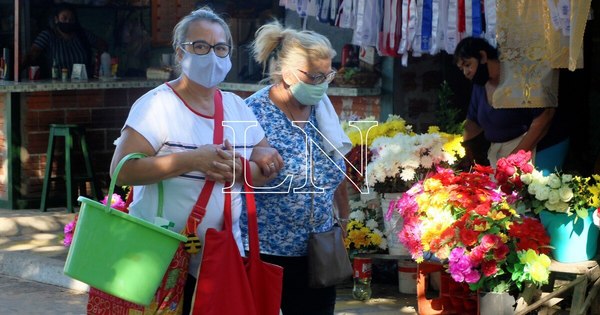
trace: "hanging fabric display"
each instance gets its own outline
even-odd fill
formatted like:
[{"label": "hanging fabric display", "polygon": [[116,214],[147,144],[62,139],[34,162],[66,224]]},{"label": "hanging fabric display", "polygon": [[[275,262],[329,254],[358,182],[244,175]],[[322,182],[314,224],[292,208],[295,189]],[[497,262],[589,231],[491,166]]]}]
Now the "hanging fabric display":
[{"label": "hanging fabric display", "polygon": [[416,16],[415,31],[413,41],[411,46],[414,57],[421,57],[422,34],[423,12],[423,1],[412,1],[415,2],[416,12]]},{"label": "hanging fabric display", "polygon": [[550,17],[548,17],[551,31],[548,42],[549,48],[552,52],[551,57],[551,66],[555,68],[567,68],[572,71],[583,67],[583,39],[585,28],[590,11],[591,4],[591,0],[548,0],[543,2],[547,4]]},{"label": "hanging fabric display", "polygon": [[493,47],[497,47],[496,34],[497,17],[496,10],[496,0],[484,0],[484,11],[486,26],[484,37]]},{"label": "hanging fabric display", "polygon": [[550,36],[549,32],[555,32],[549,24],[550,19],[545,1],[509,0],[498,0],[497,5],[498,25],[497,40],[501,50],[499,58],[501,63],[500,83],[493,95],[492,107],[499,108],[548,107],[557,107],[558,73],[551,66],[552,55],[556,52],[548,47],[546,39]]},{"label": "hanging fabric display", "polygon": [[[339,27],[353,29],[352,44],[360,46],[374,46],[380,56],[402,57],[401,64],[407,66],[409,53],[417,57],[425,53],[434,55],[443,50],[450,54],[454,54],[454,50],[461,39],[470,36],[485,38],[492,46],[497,47],[499,36],[504,40],[501,53],[506,52],[504,58],[512,59],[519,58],[512,55],[524,56],[533,63],[543,59],[544,65],[523,64],[509,67],[510,75],[515,71],[522,71],[518,76],[522,83],[513,82],[515,86],[523,83],[526,87],[523,102],[516,104],[504,100],[494,106],[509,106],[513,107],[526,106],[543,107],[555,101],[541,101],[535,80],[544,77],[543,86],[552,86],[553,79],[551,73],[542,74],[540,69],[548,65],[552,68],[568,68],[572,70],[583,67],[583,35],[590,10],[591,0],[550,0],[538,1],[516,0],[279,0],[279,5],[297,12],[300,17],[314,16],[318,21]],[[512,94],[511,89],[501,91],[505,95]],[[519,34],[518,38],[510,37],[506,34]],[[519,51],[514,51],[516,47],[521,47]],[[540,46],[543,41],[545,47]]]},{"label": "hanging fabric display", "polygon": [[[431,54],[435,54],[442,50],[445,50],[446,33],[448,22],[448,12],[449,0],[439,0],[438,8],[437,10],[438,14],[437,21],[438,21],[437,26],[437,30],[432,46]],[[436,9],[433,14],[435,21],[436,17]]]},{"label": "hanging fabric display", "polygon": [[379,31],[379,27],[382,17],[382,7],[381,5],[383,0],[358,0],[356,10],[356,25],[352,39],[352,44],[359,46],[377,46]]},{"label": "hanging fabric display", "polygon": [[355,28],[355,4],[358,0],[343,0],[339,7],[338,12],[336,19],[336,26],[342,28]]},{"label": "hanging fabric display", "polygon": [[420,47],[421,51],[425,52],[429,52],[431,47],[432,32],[433,20],[433,0],[424,0],[422,4],[422,11],[421,36]]},{"label": "hanging fabric display", "polygon": [[318,10],[318,3],[317,5],[318,0],[305,0],[308,2],[306,12],[308,16],[316,17]]},{"label": "hanging fabric display", "polygon": [[438,39],[438,34],[439,18],[440,14],[439,12],[440,0],[433,0],[431,8],[432,12],[431,33],[431,38],[429,41],[430,45],[429,52],[432,55],[436,54],[439,51],[437,43]]}]

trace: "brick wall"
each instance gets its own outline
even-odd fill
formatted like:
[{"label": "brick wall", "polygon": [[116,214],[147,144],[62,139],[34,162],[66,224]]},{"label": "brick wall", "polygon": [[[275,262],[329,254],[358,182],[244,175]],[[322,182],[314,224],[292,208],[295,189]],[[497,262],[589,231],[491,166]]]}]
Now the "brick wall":
[{"label": "brick wall", "polygon": [[[45,170],[49,131],[49,124],[79,124],[86,128],[87,143],[90,151],[94,170],[102,188],[106,190],[109,179],[108,171],[114,148],[112,143],[118,136],[129,111],[131,104],[148,90],[144,88],[132,89],[86,90],[24,93],[21,99],[22,141],[21,159],[22,163],[21,182],[21,193],[28,198],[41,196],[43,178]],[[55,147],[55,158],[53,162],[54,174],[64,172],[64,142],[62,138],[58,138]],[[84,174],[84,169],[82,156],[78,154],[72,157],[74,174]],[[75,142],[75,148],[79,150],[79,144]],[[59,185],[56,189],[63,189]]]}]

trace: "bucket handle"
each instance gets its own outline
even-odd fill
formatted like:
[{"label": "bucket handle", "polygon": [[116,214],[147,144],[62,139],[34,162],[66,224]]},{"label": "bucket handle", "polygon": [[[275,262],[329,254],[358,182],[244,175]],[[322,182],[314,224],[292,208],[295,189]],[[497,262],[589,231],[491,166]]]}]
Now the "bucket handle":
[{"label": "bucket handle", "polygon": [[[108,196],[108,200],[105,211],[108,213],[111,211],[111,207],[110,207],[114,190],[116,184],[117,176],[125,163],[129,160],[133,159],[137,159],[147,157],[147,155],[142,153],[130,153],[121,159],[117,165],[115,169],[114,173],[111,177],[111,181],[109,187]],[[158,188],[158,207],[157,216],[162,217],[163,215],[163,185],[162,181],[157,182]],[[130,188],[133,189],[133,187]]]}]

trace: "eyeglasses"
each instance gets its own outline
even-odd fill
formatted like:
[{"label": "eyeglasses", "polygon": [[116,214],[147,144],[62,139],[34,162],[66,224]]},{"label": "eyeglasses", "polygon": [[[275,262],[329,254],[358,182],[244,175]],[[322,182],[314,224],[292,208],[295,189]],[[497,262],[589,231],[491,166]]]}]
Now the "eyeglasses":
[{"label": "eyeglasses", "polygon": [[227,44],[223,43],[218,43],[214,45],[210,45],[210,44],[202,40],[197,40],[199,41],[187,42],[181,43],[181,45],[192,45],[193,53],[199,55],[205,55],[209,53],[211,48],[212,48],[216,56],[223,58],[228,56],[231,50],[231,46]]},{"label": "eyeglasses", "polygon": [[332,71],[327,74],[320,74],[314,75],[302,70],[298,69],[297,70],[302,73],[311,80],[311,84],[316,85],[324,83],[330,83],[335,77],[337,73],[337,72],[334,68]]}]

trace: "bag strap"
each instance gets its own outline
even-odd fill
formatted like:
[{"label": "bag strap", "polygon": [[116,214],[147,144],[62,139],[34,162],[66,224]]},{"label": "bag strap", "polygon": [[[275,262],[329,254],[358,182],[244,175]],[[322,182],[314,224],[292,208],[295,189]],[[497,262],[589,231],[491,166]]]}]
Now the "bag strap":
[{"label": "bag strap", "polygon": [[250,164],[248,160],[241,158],[242,162],[242,165],[244,165],[244,175],[245,179],[244,183],[244,187],[246,198],[247,215],[248,225],[249,247],[249,258],[253,260],[259,260],[260,258],[259,240],[258,233],[258,227],[256,209],[256,205],[253,191],[252,174]]},{"label": "bag strap", "polygon": [[[202,221],[206,213],[206,207],[215,184],[215,182],[211,180],[206,180],[204,185],[195,204],[192,209],[187,221],[185,230],[185,234],[195,234],[198,226]],[[221,91],[217,89],[214,96],[214,103],[215,107],[214,112],[214,123],[213,144],[223,144],[223,128],[222,123],[224,118],[224,114]]]}]

